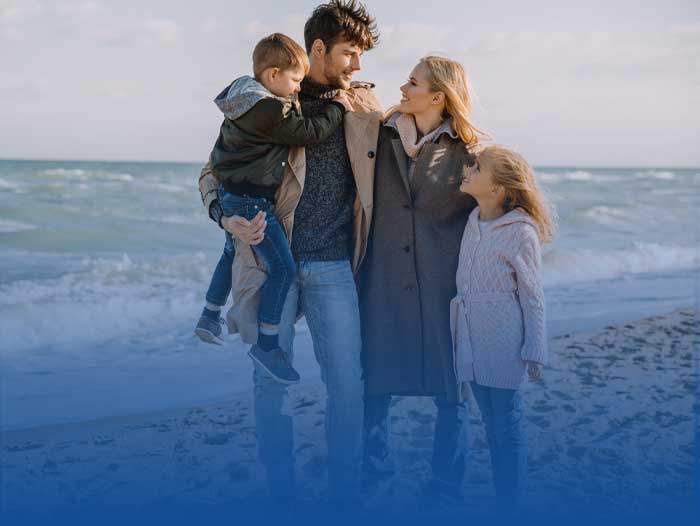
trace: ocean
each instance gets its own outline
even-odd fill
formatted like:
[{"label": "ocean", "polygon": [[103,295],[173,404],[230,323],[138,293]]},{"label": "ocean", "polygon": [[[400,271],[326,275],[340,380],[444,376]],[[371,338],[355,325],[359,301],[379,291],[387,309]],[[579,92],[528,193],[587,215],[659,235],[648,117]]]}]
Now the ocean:
[{"label": "ocean", "polygon": [[[223,248],[223,234],[206,216],[196,186],[201,165],[195,164],[0,160],[0,429],[15,429],[190,406],[251,394],[251,366],[238,337],[230,337],[227,347],[215,347],[200,343],[193,334],[211,273]],[[700,169],[547,167],[537,169],[537,178],[559,213],[557,240],[544,250],[543,271],[550,336],[590,330],[698,304],[699,295],[700,239]],[[319,381],[308,332],[303,320],[297,327],[296,355],[303,382]]]}]

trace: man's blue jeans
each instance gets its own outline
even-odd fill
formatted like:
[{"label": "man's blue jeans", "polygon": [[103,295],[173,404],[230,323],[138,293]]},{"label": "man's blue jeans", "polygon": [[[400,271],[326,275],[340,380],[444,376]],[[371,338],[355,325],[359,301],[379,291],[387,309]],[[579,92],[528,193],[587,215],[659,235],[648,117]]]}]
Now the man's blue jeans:
[{"label": "man's blue jeans", "polygon": [[[455,403],[448,402],[445,396],[438,396],[433,399],[437,409],[437,417],[435,425],[432,461],[432,473],[435,480],[455,487],[460,486],[464,479],[467,462],[469,411],[467,402]],[[364,461],[368,469],[370,465],[394,466],[390,448],[390,421],[389,411],[392,395],[379,395],[366,395],[365,400],[365,440]]]},{"label": "man's blue jeans", "polygon": [[[349,261],[298,262],[296,276],[289,290],[282,314],[280,329],[280,346],[293,362],[294,325],[298,305],[302,307],[312,337],[314,351],[327,392],[325,426],[328,454],[328,469],[331,497],[355,499],[359,495],[361,460],[363,411],[363,386],[360,356],[361,350],[360,323],[357,293]],[[293,427],[291,416],[283,412],[283,404],[287,395],[287,388],[256,368],[253,375],[255,411],[259,456],[267,472],[269,489],[273,496],[291,496],[295,493]]]},{"label": "man's blue jeans", "polygon": [[522,399],[519,390],[494,388],[480,385],[472,381],[471,388],[480,410],[485,428],[489,446],[495,490],[499,508],[504,509],[516,508],[519,503],[519,499],[525,480],[527,472],[527,462],[526,441],[521,425],[522,413]]}]

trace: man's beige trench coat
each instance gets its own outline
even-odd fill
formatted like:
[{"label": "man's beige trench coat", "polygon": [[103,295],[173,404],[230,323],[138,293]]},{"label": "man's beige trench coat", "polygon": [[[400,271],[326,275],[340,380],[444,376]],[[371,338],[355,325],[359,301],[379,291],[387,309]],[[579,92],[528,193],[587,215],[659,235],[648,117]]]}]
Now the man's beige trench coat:
[{"label": "man's beige trench coat", "polygon": [[[379,130],[383,114],[381,105],[372,90],[373,84],[357,82],[346,92],[355,111],[346,113],[343,123],[347,148],[357,189],[357,195],[353,209],[354,247],[352,261],[353,272],[357,272],[366,252],[372,215],[376,150]],[[243,341],[252,344],[256,343],[258,331],[257,315],[260,298],[260,289],[266,277],[265,267],[255,256],[250,246],[236,239],[236,253],[232,269],[233,282],[232,293],[233,304],[226,316],[230,333],[239,332]],[[286,233],[290,243],[293,230],[294,214],[303,190],[305,175],[305,151],[303,147],[290,148],[289,158],[282,182],[276,194],[276,214]],[[217,197],[218,183],[208,163],[202,171],[199,180],[199,188],[206,211]]]}]

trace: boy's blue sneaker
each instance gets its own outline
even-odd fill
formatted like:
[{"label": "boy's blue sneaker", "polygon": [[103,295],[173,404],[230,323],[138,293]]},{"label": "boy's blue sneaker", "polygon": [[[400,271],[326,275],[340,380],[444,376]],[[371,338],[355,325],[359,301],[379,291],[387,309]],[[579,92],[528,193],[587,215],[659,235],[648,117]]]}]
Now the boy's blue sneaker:
[{"label": "boy's blue sneaker", "polygon": [[223,318],[213,319],[203,315],[200,318],[194,331],[197,336],[204,342],[223,346],[224,342],[221,336],[223,328],[227,324]]},{"label": "boy's blue sneaker", "polygon": [[299,383],[300,379],[299,373],[294,369],[286,355],[279,347],[269,351],[265,351],[254,344],[248,354],[263,370],[278,382],[289,385]]}]

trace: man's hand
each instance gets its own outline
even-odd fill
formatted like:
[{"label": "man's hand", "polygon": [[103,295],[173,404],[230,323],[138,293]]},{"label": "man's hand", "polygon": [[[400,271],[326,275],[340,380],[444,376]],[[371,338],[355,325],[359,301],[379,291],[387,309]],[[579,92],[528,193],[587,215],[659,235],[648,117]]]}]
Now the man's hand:
[{"label": "man's hand", "polygon": [[531,361],[526,361],[527,371],[528,376],[530,382],[535,382],[539,380],[542,375],[541,371],[541,367],[539,363]]},{"label": "man's hand", "polygon": [[249,245],[258,245],[264,238],[264,231],[267,225],[265,212],[261,210],[250,222],[241,216],[223,217],[221,221],[222,227],[234,237]]}]

